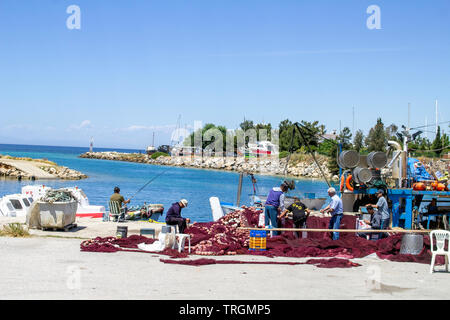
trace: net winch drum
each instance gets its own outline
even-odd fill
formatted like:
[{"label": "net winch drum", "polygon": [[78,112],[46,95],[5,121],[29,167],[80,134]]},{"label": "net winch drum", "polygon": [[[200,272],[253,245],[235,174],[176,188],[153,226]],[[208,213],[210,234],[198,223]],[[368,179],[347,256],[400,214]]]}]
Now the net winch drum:
[{"label": "net winch drum", "polygon": [[367,183],[371,181],[372,177],[372,173],[370,169],[358,167],[352,170],[352,179],[356,182],[360,184],[363,183]]},{"label": "net winch drum", "polygon": [[409,233],[403,234],[402,241],[400,250],[400,254],[404,254],[419,255],[423,248],[423,235],[419,234]]},{"label": "net winch drum", "polygon": [[341,168],[347,169],[351,169],[357,167],[360,161],[360,156],[358,152],[354,150],[345,150],[347,151],[343,151],[339,154],[338,163]]},{"label": "net winch drum", "polygon": [[371,152],[367,157],[367,162],[368,166],[374,169],[380,169],[385,167],[387,163],[387,157],[386,153],[382,152]]}]

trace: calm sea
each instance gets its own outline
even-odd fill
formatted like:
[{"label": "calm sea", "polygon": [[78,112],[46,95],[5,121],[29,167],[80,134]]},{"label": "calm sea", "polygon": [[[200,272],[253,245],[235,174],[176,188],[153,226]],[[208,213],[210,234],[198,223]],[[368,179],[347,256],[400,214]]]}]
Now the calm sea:
[{"label": "calm sea", "polygon": [[[87,179],[75,181],[51,180],[30,181],[0,180],[0,197],[7,194],[22,192],[20,187],[31,184],[42,184],[57,188],[62,187],[78,186],[86,193],[91,204],[106,206],[115,186],[119,186],[122,194],[126,199],[132,196],[151,179],[163,172],[165,172],[132,198],[131,206],[146,203],[162,203],[166,211],[172,203],[185,197],[189,202],[188,208],[183,209],[183,216],[189,217],[194,221],[204,222],[212,220],[209,198],[216,195],[223,202],[236,203],[239,174],[235,172],[172,167],[104,160],[78,158],[80,154],[87,152],[89,148],[24,145],[18,145],[0,144],[0,154],[19,157],[44,158],[88,175]],[[316,193],[316,197],[326,197],[327,184],[321,180],[303,180],[296,180],[296,190],[290,191],[289,195],[296,195],[301,197],[304,193]],[[274,186],[278,186],[283,181],[282,177],[255,175],[259,193],[266,194]],[[250,194],[254,191],[249,177],[244,177],[241,200],[241,204],[250,205]],[[106,148],[94,148],[94,151],[145,152],[140,150]]]}]

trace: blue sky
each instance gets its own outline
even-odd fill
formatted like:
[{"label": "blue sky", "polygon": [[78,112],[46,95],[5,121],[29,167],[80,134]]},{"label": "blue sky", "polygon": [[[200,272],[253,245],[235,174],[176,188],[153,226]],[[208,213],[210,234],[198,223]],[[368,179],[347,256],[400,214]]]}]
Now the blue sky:
[{"label": "blue sky", "polygon": [[[341,1],[259,0],[164,0],[152,1],[32,0],[26,1],[0,0],[0,143],[6,143],[87,146],[92,135],[96,146],[142,148],[151,143],[155,131],[155,144],[167,143],[180,115],[182,126],[193,126],[195,120],[217,123],[235,129],[244,118],[277,125],[282,119],[320,121],[330,129],[339,129],[339,125],[352,127],[352,106],[355,110],[356,127],[367,133],[380,115],[385,123],[407,124],[408,103],[411,103],[411,126],[418,126],[435,121],[434,100],[439,99],[439,121],[450,121],[450,2],[446,0],[422,1],[383,1],[345,0]],[[70,30],[66,27],[67,7],[74,4],[81,8],[81,30]],[[381,30],[369,30],[366,25],[368,5],[379,5],[381,12]]]}]

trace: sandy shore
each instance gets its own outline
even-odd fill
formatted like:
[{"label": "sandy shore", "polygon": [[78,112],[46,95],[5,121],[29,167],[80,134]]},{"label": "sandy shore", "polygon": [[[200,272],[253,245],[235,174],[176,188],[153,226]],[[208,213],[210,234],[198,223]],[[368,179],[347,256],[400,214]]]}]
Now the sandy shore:
[{"label": "sandy shore", "polygon": [[[66,232],[32,230],[31,238],[0,238],[0,268],[2,272],[0,279],[0,299],[185,299],[273,299],[277,300],[314,299],[448,299],[450,291],[450,278],[446,272],[429,273],[429,264],[401,263],[382,260],[373,255],[360,259],[351,259],[363,266],[349,269],[324,269],[309,265],[248,265],[242,264],[220,265],[210,265],[198,267],[160,263],[160,258],[167,259],[164,255],[134,252],[96,253],[80,251],[81,238],[89,238],[97,236],[113,236],[118,223],[109,222],[105,223],[97,219],[77,218],[78,229]],[[271,258],[246,255],[213,257],[222,260],[261,261],[285,261],[304,262],[308,258]],[[127,222],[129,234],[138,234],[140,228],[151,224],[144,222]],[[0,223],[20,222],[24,219],[1,217]],[[192,255],[189,259],[205,258]],[[437,270],[443,270],[443,266],[438,266]]]}]

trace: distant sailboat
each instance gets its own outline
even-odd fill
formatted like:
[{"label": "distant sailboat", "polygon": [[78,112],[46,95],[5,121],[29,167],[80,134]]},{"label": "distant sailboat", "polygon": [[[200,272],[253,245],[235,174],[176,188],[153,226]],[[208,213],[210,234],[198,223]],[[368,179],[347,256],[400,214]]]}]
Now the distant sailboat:
[{"label": "distant sailboat", "polygon": [[153,131],[153,136],[152,145],[147,147],[146,152],[149,155],[151,155],[157,151],[154,145],[154,133]]}]

